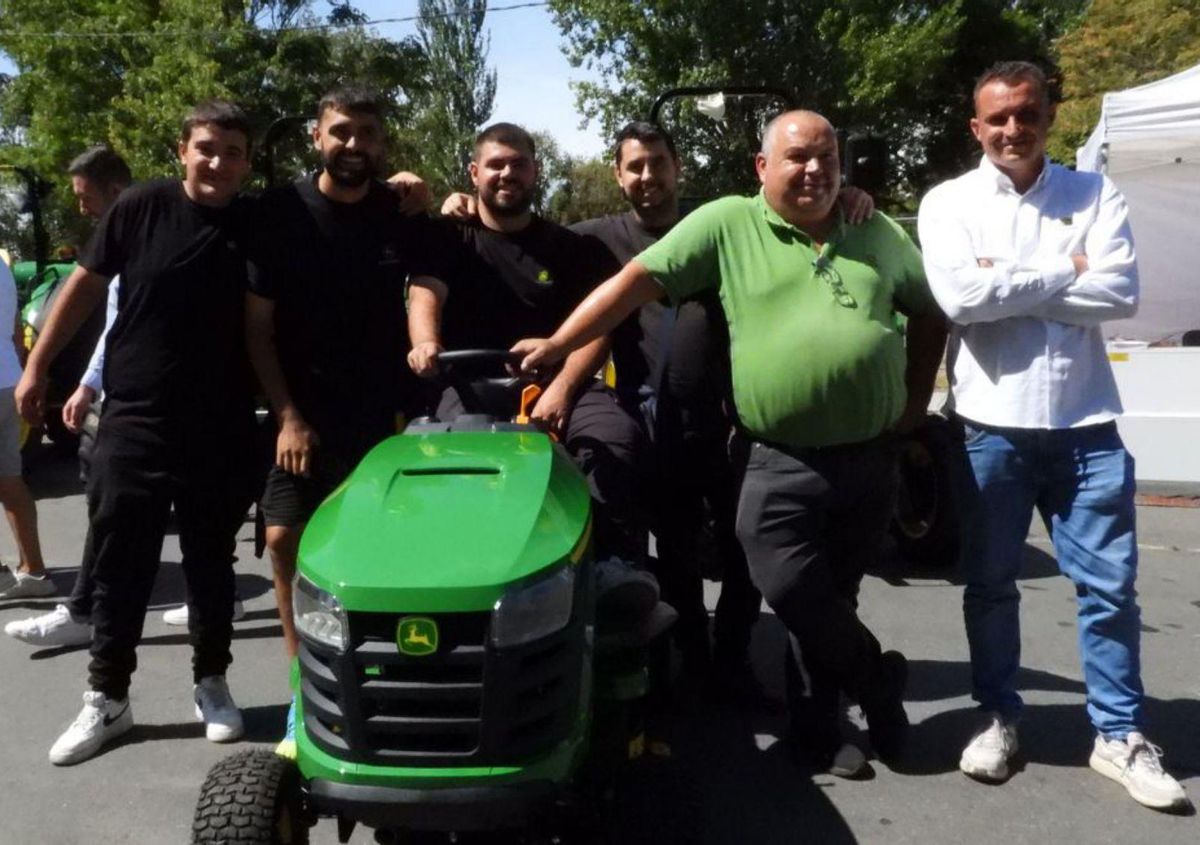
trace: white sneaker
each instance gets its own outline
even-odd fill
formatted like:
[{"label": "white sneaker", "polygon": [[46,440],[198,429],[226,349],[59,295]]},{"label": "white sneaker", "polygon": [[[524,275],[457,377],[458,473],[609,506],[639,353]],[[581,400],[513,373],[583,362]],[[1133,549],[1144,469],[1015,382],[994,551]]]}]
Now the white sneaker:
[{"label": "white sneaker", "polygon": [[111,701],[102,692],[88,691],[83,694],[84,706],[75,720],[55,742],[49,752],[49,761],[56,765],[67,765],[81,762],[91,757],[105,744],[129,730],[134,725],[129,700]]},{"label": "white sneaker", "polygon": [[92,639],[92,626],[89,621],[73,617],[66,605],[58,604],[54,611],[37,616],[10,622],[5,626],[4,631],[7,635],[35,646],[72,646],[90,643]]},{"label": "white sneaker", "polygon": [[964,750],[960,762],[961,771],[973,778],[987,782],[1001,782],[1009,776],[1008,762],[1018,749],[1016,724],[1005,722],[997,713],[988,713],[988,723],[975,734]]},{"label": "white sneaker", "polygon": [[[162,619],[164,623],[170,626],[178,626],[183,627],[188,625],[188,604],[183,604],[166,611],[162,614]],[[233,610],[232,621],[236,622],[242,619],[245,615],[245,610],[241,599],[235,599],[233,606]]]},{"label": "white sneaker", "polygon": [[21,598],[39,598],[55,595],[58,591],[53,581],[47,575],[35,576],[17,570],[13,575],[13,583],[0,593],[0,601]]},{"label": "white sneaker", "polygon": [[238,739],[243,735],[244,729],[242,716],[231,696],[224,676],[211,676],[203,678],[194,688],[195,714],[197,719],[205,723],[207,740],[214,742],[230,742]]},{"label": "white sneaker", "polygon": [[1141,733],[1133,732],[1124,740],[1109,740],[1097,735],[1089,763],[1093,770],[1123,785],[1134,800],[1145,806],[1156,809],[1180,809],[1189,805],[1189,800],[1182,786],[1170,775],[1165,772],[1161,765],[1162,750],[1147,741]]}]

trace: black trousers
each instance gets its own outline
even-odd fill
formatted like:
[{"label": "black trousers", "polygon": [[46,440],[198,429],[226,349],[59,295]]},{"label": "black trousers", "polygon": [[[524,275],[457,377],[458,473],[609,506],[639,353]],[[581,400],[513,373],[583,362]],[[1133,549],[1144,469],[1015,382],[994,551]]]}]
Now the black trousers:
[{"label": "black trousers", "polygon": [[720,407],[694,408],[688,405],[659,402],[653,441],[656,476],[653,526],[658,556],[658,576],[664,600],[680,613],[675,636],[682,649],[708,649],[708,613],[704,602],[700,544],[705,517],[711,516],[715,544],[722,574],[722,586],[714,617],[713,638],[717,660],[735,662],[744,661],[749,649],[752,629],[759,616],[761,595],[750,579],[745,555],[735,533],[737,487],[728,449],[728,425]]},{"label": "black trousers", "polygon": [[189,637],[193,650],[193,680],[224,673],[232,659],[230,652],[234,590],[233,564],[236,535],[254,494],[252,453],[248,437],[212,438],[213,447],[198,450],[193,441],[186,456],[168,455],[162,447],[150,447],[102,427],[97,440],[88,492],[90,527],[83,560],[91,559],[93,638],[88,680],[92,688],[116,699],[125,699],[136,664],[136,647],[141,638],[145,615],[158,568],[169,513],[174,505],[189,599]]},{"label": "black trousers", "polygon": [[[652,476],[647,463],[648,441],[639,423],[621,405],[615,392],[594,379],[579,391],[569,417],[563,444],[587,479],[594,509],[593,534],[597,560],[616,556],[640,566],[645,564],[648,542],[647,500],[644,494]],[[435,416],[444,421],[451,421],[463,411],[463,405],[453,387],[443,391]]]},{"label": "black trousers", "polygon": [[821,752],[836,749],[838,696],[843,692],[863,703],[876,695],[881,644],[857,616],[857,592],[866,567],[877,558],[892,514],[898,481],[895,446],[891,438],[884,437],[861,444],[785,452],[768,444],[736,439],[735,462],[743,469],[736,528],[746,553],[752,579],[789,633],[790,646],[787,654],[788,696],[794,737]]},{"label": "black trousers", "polygon": [[[67,608],[73,616],[86,618],[90,617],[92,610],[92,558],[86,554],[82,559],[71,593],[66,603]],[[81,433],[78,454],[80,465],[80,477],[86,488],[89,482],[95,444],[100,405],[98,401],[89,408],[88,415]],[[90,539],[85,541],[85,549],[91,546]]]},{"label": "black trousers", "polygon": [[85,542],[84,551],[71,593],[66,603],[67,608],[72,615],[78,618],[91,618],[93,604],[93,591],[94,587],[92,573],[94,562],[91,552],[93,545],[90,526]]}]

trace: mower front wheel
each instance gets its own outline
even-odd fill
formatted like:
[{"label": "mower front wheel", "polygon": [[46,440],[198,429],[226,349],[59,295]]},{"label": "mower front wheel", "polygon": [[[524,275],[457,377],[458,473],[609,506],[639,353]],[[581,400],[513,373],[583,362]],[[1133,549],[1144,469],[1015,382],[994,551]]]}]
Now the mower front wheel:
[{"label": "mower front wheel", "polygon": [[194,816],[192,841],[195,845],[308,845],[309,824],[302,809],[299,773],[294,763],[268,750],[257,749],[239,752],[217,763],[209,772],[201,789]]}]

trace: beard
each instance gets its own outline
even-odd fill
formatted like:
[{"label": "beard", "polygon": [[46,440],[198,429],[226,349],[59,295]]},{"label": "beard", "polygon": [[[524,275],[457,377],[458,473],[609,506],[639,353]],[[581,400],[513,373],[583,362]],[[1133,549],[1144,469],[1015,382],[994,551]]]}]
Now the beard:
[{"label": "beard", "polygon": [[512,199],[503,201],[499,199],[499,192],[483,187],[479,187],[479,200],[494,215],[500,217],[517,217],[529,211],[533,202],[533,189],[520,185],[505,185],[504,189],[515,195]]},{"label": "beard", "polygon": [[[324,168],[334,182],[345,188],[357,188],[378,176],[381,169],[381,162],[367,155],[352,153],[342,150],[330,157],[323,155],[322,160]],[[357,157],[363,164],[349,164],[348,160]]]}]

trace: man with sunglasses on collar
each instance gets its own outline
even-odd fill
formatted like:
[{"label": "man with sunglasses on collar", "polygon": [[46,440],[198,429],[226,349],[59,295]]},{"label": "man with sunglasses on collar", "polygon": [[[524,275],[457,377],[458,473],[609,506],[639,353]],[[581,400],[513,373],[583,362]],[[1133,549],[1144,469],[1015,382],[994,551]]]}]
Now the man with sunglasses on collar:
[{"label": "man with sunglasses on collar", "polygon": [[[856,588],[865,568],[876,558],[890,518],[897,482],[893,434],[911,428],[924,417],[945,339],[944,319],[928,290],[917,249],[896,224],[880,213],[861,226],[846,227],[837,205],[840,169],[835,131],[826,119],[811,111],[780,114],[768,126],[755,164],[763,189],[755,198],[727,197],[698,209],[591,294],[549,339],[526,339],[515,346],[526,368],[548,365],[596,337],[609,332],[638,307],[667,293],[676,302],[705,290],[717,290],[730,332],[734,403],[739,427],[734,459],[742,478],[736,524],[754,582],[790,633],[788,683],[795,749],[816,767],[852,777],[867,771],[862,753],[844,743],[837,726],[838,694],[844,692],[862,705],[876,753],[890,759],[901,751],[908,723],[902,704],[907,669],[901,653],[886,652],[856,614]],[[899,329],[898,313],[908,315],[907,342]],[[822,689],[822,703],[811,700]]]}]

